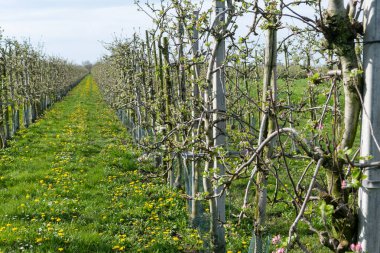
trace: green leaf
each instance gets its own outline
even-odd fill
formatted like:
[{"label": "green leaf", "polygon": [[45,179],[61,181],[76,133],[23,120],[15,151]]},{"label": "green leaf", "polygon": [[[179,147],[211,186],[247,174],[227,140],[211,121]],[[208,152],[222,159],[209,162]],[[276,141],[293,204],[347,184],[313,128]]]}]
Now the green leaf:
[{"label": "green leaf", "polygon": [[332,215],[334,211],[334,206],[332,205],[326,204],[326,202],[324,201],[322,201],[320,206],[319,207],[321,214],[322,218],[324,218],[324,219]]},{"label": "green leaf", "polygon": [[361,186],[361,181],[357,179],[353,179],[351,183],[351,186],[356,189],[360,188]]},{"label": "green leaf", "polygon": [[361,172],[360,169],[356,168],[355,167],[352,171],[352,178],[355,179],[359,179],[360,177]]},{"label": "green leaf", "polygon": [[348,155],[348,156],[352,153],[352,149],[350,149],[346,147],[344,150],[344,154]]},{"label": "green leaf", "polygon": [[308,77],[308,79],[311,83],[316,84],[320,83],[320,73],[317,72],[312,75],[313,76]]}]

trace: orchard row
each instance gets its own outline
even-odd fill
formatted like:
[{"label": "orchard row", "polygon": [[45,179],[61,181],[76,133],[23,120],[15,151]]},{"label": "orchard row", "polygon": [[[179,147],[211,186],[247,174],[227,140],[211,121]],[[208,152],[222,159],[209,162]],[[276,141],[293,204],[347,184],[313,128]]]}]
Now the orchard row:
[{"label": "orchard row", "polygon": [[[355,4],[346,9],[341,1],[329,1],[326,11],[317,1],[213,1],[213,7],[208,8],[203,4],[175,0],[152,4],[148,0],[144,5],[137,0],[138,7],[147,14],[157,26],[153,29],[126,39],[117,39],[108,46],[110,54],[92,68],[92,72],[107,102],[114,107],[120,118],[133,134],[135,141],[146,153],[140,160],[154,163],[158,169],[155,175],[163,177],[170,186],[183,190],[187,199],[192,226],[202,233],[211,232],[205,246],[216,252],[226,252],[226,228],[238,224],[249,234],[253,234],[250,252],[264,252],[269,249],[280,252],[296,249],[306,252],[318,252],[314,241],[319,239],[322,245],[336,252],[349,251],[351,243],[356,243],[357,207],[356,198],[362,175],[360,169],[352,167],[359,156],[350,154],[357,147],[355,143],[361,105],[359,97],[362,84],[361,73],[361,44],[361,27],[358,21],[361,10]],[[267,238],[280,233],[285,238],[280,244],[279,235],[274,238],[275,245],[269,246]],[[243,17],[251,17],[248,29],[244,27]],[[209,223],[209,228],[201,228],[203,223]],[[306,227],[314,236],[304,231]],[[347,185],[348,179],[355,183]],[[311,19],[307,12],[315,18]]]},{"label": "orchard row", "polygon": [[58,57],[47,56],[38,48],[33,47],[28,41],[20,42],[14,39],[2,38],[0,45],[0,69],[1,77],[0,100],[0,137],[1,141],[0,146],[6,146],[7,140],[11,138],[21,126],[27,127],[39,117],[45,109],[49,107],[55,102],[61,99],[88,71],[85,67],[78,66]]}]

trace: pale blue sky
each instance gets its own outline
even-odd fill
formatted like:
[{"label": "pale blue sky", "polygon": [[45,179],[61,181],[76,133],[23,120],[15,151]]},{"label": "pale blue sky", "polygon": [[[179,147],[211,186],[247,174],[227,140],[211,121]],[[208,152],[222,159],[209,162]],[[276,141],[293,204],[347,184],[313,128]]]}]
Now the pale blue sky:
[{"label": "pale blue sky", "polygon": [[[137,10],[138,9],[133,0],[0,0],[0,26],[5,36],[14,37],[19,40],[28,39],[35,45],[44,44],[44,50],[47,54],[60,56],[73,61],[79,64],[86,60],[94,62],[107,52],[101,42],[112,42],[115,37],[131,37],[135,31],[140,31],[143,33],[145,30],[153,27],[152,22],[146,14]],[[237,22],[240,28],[238,32],[244,34],[247,32],[247,26],[251,24],[252,13],[239,18]],[[302,7],[301,12],[307,16],[313,14],[306,8]],[[206,2],[206,6],[211,6],[211,0],[201,0]],[[155,1],[159,0],[150,0],[150,2]],[[284,32],[280,31],[280,35]]]},{"label": "pale blue sky", "polygon": [[57,55],[68,59],[78,63],[87,60],[94,62],[102,55],[106,52],[103,47],[101,41],[108,42],[112,41],[115,36],[131,36],[136,29],[145,30],[151,26],[151,22],[146,15],[138,11],[132,0],[0,0],[0,26],[5,36],[14,37],[21,40],[29,37],[33,44],[43,43],[45,52],[50,55]]}]

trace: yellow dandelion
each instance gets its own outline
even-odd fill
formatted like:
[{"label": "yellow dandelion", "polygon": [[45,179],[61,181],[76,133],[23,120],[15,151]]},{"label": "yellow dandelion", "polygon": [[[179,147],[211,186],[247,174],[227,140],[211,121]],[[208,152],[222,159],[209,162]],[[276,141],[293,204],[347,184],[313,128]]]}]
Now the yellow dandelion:
[{"label": "yellow dandelion", "polygon": [[64,235],[64,231],[62,229],[58,231],[58,236],[63,237]]}]

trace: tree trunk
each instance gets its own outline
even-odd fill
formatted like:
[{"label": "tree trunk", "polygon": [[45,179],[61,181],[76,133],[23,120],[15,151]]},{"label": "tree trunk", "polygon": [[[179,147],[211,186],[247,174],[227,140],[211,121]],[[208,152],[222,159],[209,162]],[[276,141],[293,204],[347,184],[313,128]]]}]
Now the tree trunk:
[{"label": "tree trunk", "polygon": [[[274,129],[274,121],[271,120],[270,105],[275,105],[277,94],[277,89],[276,85],[277,79],[276,73],[277,57],[277,29],[274,27],[270,27],[267,32],[267,37],[265,53],[263,89],[262,98],[262,109],[264,113],[261,123],[260,134],[264,140]],[[267,179],[268,173],[264,167],[263,169],[258,160],[257,170],[256,191],[255,201],[256,205],[254,230],[255,238],[255,253],[261,253],[263,250],[263,240],[266,232],[263,228],[265,227],[267,196]],[[266,151],[265,157],[262,155],[262,160],[269,161],[271,156],[272,148],[270,147]]]},{"label": "tree trunk", "polygon": [[[165,64],[163,68],[164,68],[165,78],[164,86],[165,112],[165,125],[167,128],[167,132],[170,132],[172,129],[172,125],[170,121],[169,116],[171,111],[172,99],[172,85],[170,68],[169,51],[169,42],[167,37],[163,37],[163,45],[162,52]],[[172,188],[173,187],[175,183],[175,175],[173,166],[174,165],[169,162],[172,160],[170,153],[168,153],[168,160],[167,164],[168,174],[169,184]]]},{"label": "tree trunk", "polygon": [[[199,191],[199,175],[200,177],[199,164],[194,156],[191,162],[191,194],[192,198],[191,205],[191,222],[193,227],[195,228],[199,227],[200,217],[199,209],[200,205],[199,201],[195,200]],[[194,120],[200,115],[198,110],[199,106],[200,94],[198,84],[199,73],[199,69],[198,64],[193,62],[192,75],[193,80],[192,85],[192,119]],[[192,49],[193,61],[198,58],[199,48],[198,35],[198,31],[195,25],[194,25],[192,37]],[[194,128],[192,134],[193,141],[195,141],[197,134],[197,130],[201,121],[194,121]],[[194,11],[194,18],[197,22],[199,13]],[[194,147],[191,153],[195,154],[196,151]]]},{"label": "tree trunk", "polygon": [[[337,148],[336,154],[342,153],[346,149],[352,148],[356,135],[359,116],[361,108],[360,97],[359,93],[362,89],[362,80],[361,76],[358,72],[358,63],[355,51],[355,41],[356,34],[352,17],[348,15],[351,11],[345,9],[343,0],[330,0],[328,4],[328,8],[323,21],[322,29],[325,37],[329,45],[340,58],[343,78],[345,106],[344,111],[344,120],[341,129],[340,137],[338,135],[339,144]],[[331,248],[338,252],[343,252],[345,247],[339,247],[342,249],[337,249],[339,243],[340,246],[346,241],[350,241],[354,240],[356,223],[357,223],[355,214],[353,210],[346,208],[344,214],[333,213],[333,225],[338,234],[338,238],[325,240],[325,245]],[[347,197],[344,190],[341,189],[341,183],[344,177],[343,165],[336,159],[330,163],[325,164],[328,187],[328,193],[333,197],[329,204],[333,204],[337,211],[338,207],[347,206]]]}]

